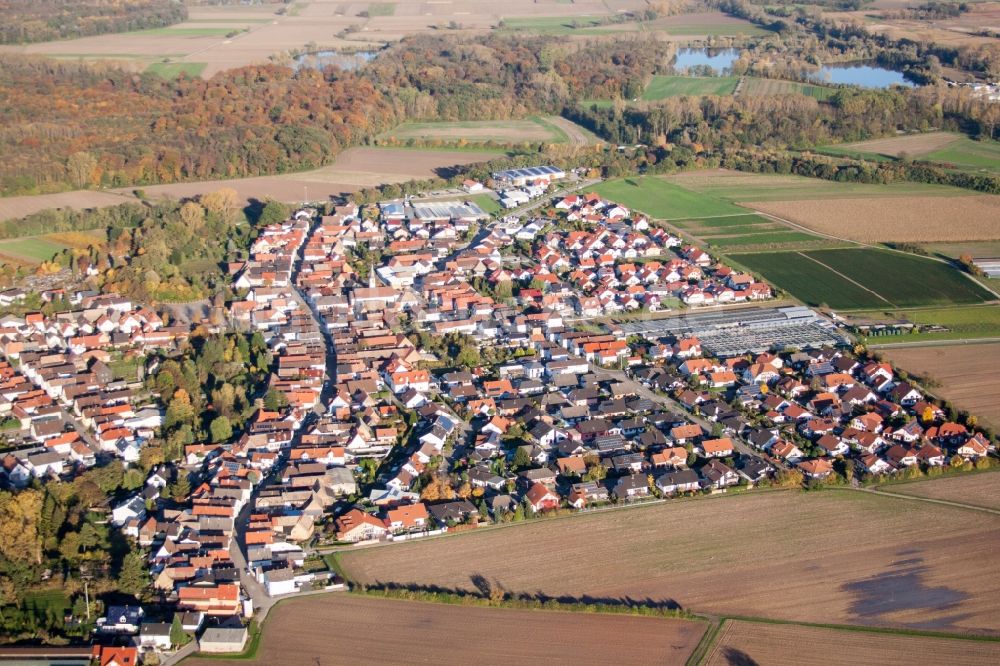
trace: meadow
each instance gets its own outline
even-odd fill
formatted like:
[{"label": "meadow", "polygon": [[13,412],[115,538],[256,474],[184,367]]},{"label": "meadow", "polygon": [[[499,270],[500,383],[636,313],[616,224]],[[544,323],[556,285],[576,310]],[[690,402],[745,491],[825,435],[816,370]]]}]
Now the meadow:
[{"label": "meadow", "polygon": [[836,93],[838,89],[825,86],[775,79],[769,79],[754,77],[745,77],[743,86],[740,91],[740,95],[753,96],[784,95],[797,94],[809,96],[821,101],[828,99]]},{"label": "meadow", "polygon": [[738,262],[809,305],[823,305],[836,309],[856,309],[975,303],[986,301],[992,296],[978,284],[964,276],[948,264],[913,255],[867,248],[841,248],[783,252],[742,253],[732,257]]},{"label": "meadow", "polygon": [[673,225],[685,231],[711,247],[720,249],[737,248],[744,249],[748,248],[783,247],[793,244],[797,246],[804,244],[813,245],[826,242],[823,238],[790,229],[782,223],[755,214],[746,214],[723,217],[673,221]]},{"label": "meadow", "polygon": [[166,79],[172,79],[177,77],[183,73],[189,77],[197,77],[201,75],[208,63],[184,62],[172,62],[170,63],[153,63],[148,66],[145,71],[159,76]]},{"label": "meadow", "polygon": [[728,202],[685,189],[659,178],[647,176],[640,176],[606,181],[593,188],[601,196],[635,210],[640,211],[657,219],[676,220],[737,215],[743,216],[747,214],[746,210]]},{"label": "meadow", "polygon": [[722,96],[731,95],[735,89],[739,77],[731,76],[709,77],[679,76],[655,75],[643,92],[641,99],[647,101],[655,101],[676,96],[692,96],[715,95]]},{"label": "meadow", "polygon": [[885,310],[855,313],[851,316],[867,320],[889,320],[904,319],[917,324],[944,327],[949,330],[937,332],[930,331],[907,334],[874,337],[867,340],[870,344],[893,344],[915,342],[925,342],[1000,337],[1000,306],[993,304],[986,305],[954,306],[939,308],[925,308],[906,310]]},{"label": "meadow", "polygon": [[474,591],[480,576],[510,591],[608,599],[630,598],[675,603],[693,612],[763,617],[801,621],[1000,634],[1000,580],[992,576],[970,576],[968,567],[987,572],[1000,564],[1000,517],[969,510],[844,490],[821,492],[780,491],[675,501],[641,507],[531,522],[381,547],[343,551],[338,557],[349,578],[358,582],[433,585]]},{"label": "meadow", "polygon": [[919,134],[909,134],[854,143],[825,146],[819,151],[826,154],[879,161],[904,158],[927,161],[962,170],[1000,171],[1000,142],[974,140],[964,135],[952,132],[931,132]]},{"label": "meadow", "polygon": [[410,139],[431,142],[435,141],[452,142],[464,141],[473,144],[491,141],[496,143],[509,144],[526,142],[569,143],[580,144],[597,142],[597,138],[587,130],[561,117],[531,117],[526,119],[506,120],[420,122],[406,122],[383,134],[382,138],[393,138],[404,141]]}]

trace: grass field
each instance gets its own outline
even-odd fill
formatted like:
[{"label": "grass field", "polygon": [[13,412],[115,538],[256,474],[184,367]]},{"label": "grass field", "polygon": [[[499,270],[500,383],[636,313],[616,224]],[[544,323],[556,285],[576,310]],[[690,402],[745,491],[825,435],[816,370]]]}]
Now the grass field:
[{"label": "grass field", "polygon": [[853,631],[833,628],[730,620],[726,622],[717,636],[715,644],[703,663],[709,666],[744,666],[788,663],[792,661],[799,666],[852,666],[877,663],[881,666],[909,666],[917,662],[928,664],[948,664],[952,666],[973,666],[1000,661],[1000,642],[967,640],[927,636],[898,635]]},{"label": "grass field", "polygon": [[503,210],[497,199],[489,194],[478,194],[467,197],[468,199],[480,207],[482,210],[491,215],[495,215]]},{"label": "grass field", "polygon": [[745,77],[741,95],[752,96],[782,95],[797,94],[809,96],[821,101],[830,98],[837,90],[836,88],[790,81],[752,77]]},{"label": "grass field", "polygon": [[771,246],[780,246],[821,243],[825,241],[813,235],[795,231],[781,230],[775,230],[758,233],[724,236],[707,237],[703,239],[712,247],[723,249],[741,248],[741,249]]},{"label": "grass field", "polygon": [[376,2],[368,5],[367,12],[370,17],[374,17],[393,16],[396,11],[396,3],[388,2]]},{"label": "grass field", "polygon": [[207,63],[184,62],[179,63],[153,63],[149,65],[145,71],[152,73],[167,79],[172,79],[177,77],[183,73],[190,77],[199,77],[207,65]]},{"label": "grass field", "polygon": [[31,237],[0,241],[0,254],[29,262],[38,263],[49,260],[56,254],[64,250],[67,246],[42,237]]},{"label": "grass field", "polygon": [[938,150],[929,153],[923,157],[929,160],[950,164],[969,169],[983,169],[991,171],[1000,171],[1000,142],[990,141],[974,141],[965,137],[963,137]]},{"label": "grass field", "polygon": [[749,247],[758,248],[780,246],[823,243],[825,239],[809,234],[791,230],[786,225],[758,215],[748,214],[725,217],[674,221],[673,224],[713,247],[724,249]]},{"label": "grass field", "polygon": [[860,309],[884,306],[895,307],[975,303],[990,299],[989,293],[947,264],[917,256],[866,248],[842,248],[787,252],[750,253],[735,255],[737,261],[809,305],[824,305],[836,309]]},{"label": "grass field", "polygon": [[793,491],[698,499],[537,522],[342,553],[340,560],[348,575],[355,581],[410,583],[474,590],[477,575],[499,584],[509,591],[616,599],[626,596],[655,601],[671,600],[694,612],[864,625],[1000,633],[1000,580],[990,575],[969,575],[967,566],[986,573],[1000,564],[1000,517],[963,509],[908,501],[846,490],[808,493]]},{"label": "grass field", "polygon": [[951,501],[992,509],[1000,510],[1000,474],[995,471],[986,471],[977,473],[957,475],[944,478],[930,479],[894,484],[885,489],[890,492],[914,496]]},{"label": "grass field", "polygon": [[601,196],[658,219],[677,220],[733,215],[746,216],[746,210],[728,202],[685,189],[656,177],[643,176],[607,181],[593,188]]},{"label": "grass field", "polygon": [[702,77],[655,75],[644,91],[641,98],[646,101],[655,101],[675,96],[731,95],[735,89],[739,77],[728,76],[722,77]]},{"label": "grass field", "polygon": [[492,141],[500,143],[535,142],[566,143],[568,139],[566,133],[551,123],[541,118],[532,118],[519,120],[433,122],[406,122],[383,135],[404,139],[418,139],[424,141],[441,140],[451,142],[463,140],[473,143]]},{"label": "grass field", "polygon": [[922,332],[910,334],[871,337],[866,340],[872,344],[886,344],[1000,337],[1000,306],[994,304],[959,307],[955,306],[944,308],[926,308],[911,310],[888,310],[854,313],[854,316],[866,320],[893,320],[904,319],[918,324],[943,326],[950,330],[942,332]]},{"label": "grass field", "polygon": [[975,415],[985,423],[1000,428],[1000,343],[925,346],[884,350],[885,355],[897,366],[921,378],[931,378],[941,385],[929,390],[953,403],[957,408]]},{"label": "grass field", "polygon": [[826,154],[879,161],[893,160],[904,156],[908,158],[936,162],[962,170],[975,170],[1000,171],[1000,142],[990,141],[977,141],[953,132],[931,132],[920,134],[909,134],[854,143],[834,145],[822,147],[819,151]]},{"label": "grass field", "polygon": [[525,663],[582,664],[631,663],[684,664],[706,630],[703,622],[652,617],[460,606],[334,593],[285,601],[271,611],[263,628],[263,638],[254,660],[191,658],[183,662],[191,666],[217,666],[224,663],[289,664],[343,664],[444,663],[507,664]]},{"label": "grass field", "polygon": [[902,183],[887,185],[848,183],[791,175],[758,174],[717,169],[686,172],[667,177],[667,181],[691,190],[733,202],[799,201],[864,198],[904,197],[919,196],[968,196],[968,190],[945,186],[916,183]]}]

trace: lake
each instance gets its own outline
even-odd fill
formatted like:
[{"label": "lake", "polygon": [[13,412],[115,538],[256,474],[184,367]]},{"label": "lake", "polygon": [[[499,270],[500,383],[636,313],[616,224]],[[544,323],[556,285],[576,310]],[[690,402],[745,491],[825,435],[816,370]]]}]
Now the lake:
[{"label": "lake", "polygon": [[335,65],[346,71],[355,70],[373,59],[377,55],[377,51],[360,51],[352,53],[344,53],[332,50],[324,50],[311,53],[302,54],[294,57],[294,67],[296,71],[304,67],[318,69],[322,69],[331,65]]},{"label": "lake", "polygon": [[734,48],[683,48],[678,50],[672,67],[679,73],[692,67],[711,67],[718,74],[725,73],[739,57],[741,50]]},{"label": "lake", "polygon": [[903,73],[868,63],[841,63],[823,66],[820,70],[810,75],[813,80],[824,83],[855,85],[870,88],[886,88],[892,85],[899,85],[913,88],[914,83],[906,79]]}]

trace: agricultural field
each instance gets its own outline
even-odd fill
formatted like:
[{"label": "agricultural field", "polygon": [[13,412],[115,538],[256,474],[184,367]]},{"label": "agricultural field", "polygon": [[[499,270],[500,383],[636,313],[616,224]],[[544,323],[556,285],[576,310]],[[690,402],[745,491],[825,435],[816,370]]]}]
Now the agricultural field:
[{"label": "agricultural field", "polygon": [[946,263],[913,255],[867,248],[841,248],[785,252],[746,253],[732,257],[738,262],[809,305],[823,305],[836,309],[860,309],[884,306],[896,308],[926,305],[940,305],[984,302],[991,297],[990,293]]},{"label": "agricultural field", "polygon": [[758,174],[719,169],[685,172],[667,177],[667,181],[690,190],[733,202],[801,201],[864,198],[888,198],[946,196],[968,196],[968,190],[945,186],[919,183],[898,183],[883,185],[839,182],[793,175]]},{"label": "agricultural field", "polygon": [[592,189],[602,196],[632,209],[640,211],[656,219],[675,220],[728,216],[734,215],[745,216],[748,211],[733,204],[683,188],[656,177],[642,176],[605,181]]},{"label": "agricultural field", "polygon": [[858,318],[865,321],[892,321],[903,320],[926,326],[940,326],[949,330],[937,332],[932,331],[868,338],[869,343],[879,345],[889,345],[903,343],[973,339],[991,337],[1000,337],[1000,306],[993,304],[968,306],[952,306],[944,308],[925,308],[910,310],[889,310],[853,313],[849,319]]},{"label": "agricultural field", "polygon": [[[510,591],[611,599],[625,596],[661,602],[671,600],[694,612],[794,620],[962,632],[1000,633],[1000,581],[991,576],[969,576],[967,567],[989,572],[1000,563],[1000,517],[964,509],[844,490],[808,493],[785,491],[693,499],[468,532],[458,535],[341,553],[340,562],[354,581],[430,585],[473,590],[480,575]],[[567,562],[590,563],[567,567]]]},{"label": "agricultural field", "polygon": [[1000,427],[1000,343],[960,344],[893,348],[882,351],[893,364],[922,379],[931,378],[935,384],[930,390],[935,394],[953,403],[958,409],[967,411],[993,427]]},{"label": "agricultural field", "polygon": [[882,160],[889,158],[897,159],[902,157],[939,163],[946,166],[969,171],[983,170],[988,171],[1000,171],[1000,142],[990,141],[977,141],[960,134],[949,132],[932,132],[921,134],[911,134],[847,144],[832,145],[821,148],[821,153],[851,157],[857,159]]},{"label": "agricultural field", "polygon": [[0,239],[0,260],[6,259],[23,264],[37,264],[51,259],[55,255],[69,248],[84,249],[91,245],[99,246],[103,244],[103,232],[63,232],[37,236],[8,239]]},{"label": "agricultural field", "polygon": [[990,509],[1000,510],[1000,475],[992,470],[970,474],[964,474],[942,478],[921,480],[889,485],[886,490],[893,493],[957,502]]},{"label": "agricultural field", "polygon": [[[595,9],[594,13],[585,13],[577,1],[570,5],[560,5],[558,12],[562,15],[545,15],[523,16],[516,14],[505,7],[500,28],[502,32],[529,33],[557,36],[588,36],[637,32],[657,35],[661,38],[674,38],[678,39],[719,36],[747,36],[766,35],[770,32],[742,19],[711,11],[676,15],[648,21],[633,21],[618,23],[604,23],[608,11]],[[563,12],[571,7],[579,9],[571,15]],[[555,7],[545,13],[556,13]]]},{"label": "agricultural field", "polygon": [[731,248],[762,248],[766,247],[824,243],[825,239],[809,234],[789,229],[786,225],[758,215],[746,214],[721,217],[675,221],[672,224],[690,234],[711,247],[725,250]]},{"label": "agricultural field", "polygon": [[[567,120],[555,117],[534,117],[520,120],[433,122],[407,122],[384,134],[382,138],[394,138],[399,140],[416,139],[422,141],[458,142],[462,140],[473,144],[491,141],[504,144],[527,142],[564,143],[589,143],[598,141],[590,132]],[[571,134],[563,129],[566,124],[571,126]]]},{"label": "agricultural field", "polygon": [[[193,666],[218,666],[222,664],[381,664],[406,662],[411,663],[551,663],[560,664],[641,663],[684,664],[705,631],[704,622],[623,615],[460,606],[333,593],[282,602],[271,611],[263,628],[262,642],[254,659],[187,658],[184,663]],[[377,640],[373,640],[373,627],[378,627]]]},{"label": "agricultural field", "polygon": [[955,666],[973,666],[1000,661],[1000,642],[967,640],[926,636],[862,632],[822,627],[729,620],[722,628],[704,662],[708,666],[723,666],[788,663],[790,655],[794,655],[794,662],[801,666],[853,666],[864,663],[877,663],[881,666],[908,666],[914,663],[917,654],[921,663],[949,664]]},{"label": "agricultural field", "polygon": [[[242,199],[272,198],[287,202],[320,201],[364,188],[387,183],[396,183],[448,174],[457,166],[494,159],[497,153],[482,151],[460,150],[456,151],[358,147],[346,150],[337,157],[333,164],[310,171],[276,176],[266,176],[241,179],[205,181],[149,186],[142,188],[148,197],[190,197],[227,187],[235,189]],[[119,192],[124,195],[130,194],[134,188],[122,188]],[[42,195],[33,199],[43,199],[49,195]]]},{"label": "agricultural field", "polygon": [[746,206],[792,222],[813,231],[838,238],[869,243],[888,242],[903,242],[914,243],[927,242],[992,240],[998,237],[996,220],[1000,219],[1000,195],[967,195],[963,196],[915,196],[896,198],[815,199],[798,201],[772,201],[752,200],[747,202]]},{"label": "agricultural field", "polygon": [[828,99],[836,92],[836,88],[818,85],[774,79],[768,79],[753,77],[745,77],[743,85],[740,91],[740,95],[751,96],[786,95],[797,94],[808,96],[821,101]]},{"label": "agricultural field", "polygon": [[104,191],[96,191],[82,190],[77,191],[57,193],[42,195],[30,195],[10,197],[0,197],[0,221],[23,217],[47,208],[71,208],[80,210],[121,204],[131,200],[131,196],[111,193]]},{"label": "agricultural field", "polygon": [[731,95],[735,89],[739,78],[734,76],[707,77],[655,75],[647,86],[642,95],[641,99],[645,101],[656,101],[675,96],[694,96],[713,95],[722,96]]},{"label": "agricultural field", "polygon": [[207,65],[207,63],[184,62],[182,63],[152,63],[147,67],[146,71],[157,75],[167,79],[172,79],[184,74],[190,78],[199,77]]}]

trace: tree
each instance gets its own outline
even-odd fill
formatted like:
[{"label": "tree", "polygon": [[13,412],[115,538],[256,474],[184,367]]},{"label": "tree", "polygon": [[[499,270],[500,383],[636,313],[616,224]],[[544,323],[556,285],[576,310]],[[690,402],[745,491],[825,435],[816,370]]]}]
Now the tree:
[{"label": "tree", "polygon": [[182,222],[193,232],[199,231],[204,223],[205,217],[205,209],[200,205],[193,201],[188,201],[182,205],[179,212]]},{"label": "tree", "polygon": [[175,613],[171,624],[170,635],[171,643],[175,646],[182,646],[190,642],[191,638],[184,630],[181,622],[179,613]]},{"label": "tree", "polygon": [[289,208],[284,204],[273,199],[268,201],[264,206],[257,221],[257,226],[262,227],[280,223],[287,219],[290,214]]},{"label": "tree", "polygon": [[532,463],[530,455],[526,447],[520,445],[516,450],[512,460],[512,466],[516,469],[520,470],[529,467]]},{"label": "tree", "polygon": [[178,425],[189,424],[193,422],[195,415],[191,400],[190,395],[185,389],[177,389],[173,395],[167,408],[163,427],[168,430],[173,428]]},{"label": "tree", "polygon": [[225,442],[231,438],[233,433],[232,426],[229,418],[225,416],[218,416],[211,422],[209,430],[211,435],[211,439],[213,443]]},{"label": "tree", "polygon": [[0,553],[10,560],[37,564],[41,563],[42,541],[39,531],[39,522],[43,501],[43,492],[32,489],[25,489],[15,494],[0,490]]},{"label": "tree", "polygon": [[136,468],[130,468],[124,473],[122,487],[128,490],[134,490],[143,486],[145,476],[142,471]]},{"label": "tree", "polygon": [[278,411],[288,406],[288,400],[284,393],[273,388],[268,390],[264,398],[264,407],[269,411]]},{"label": "tree", "polygon": [[133,551],[127,553],[123,561],[117,584],[118,589],[134,596],[139,597],[147,587],[148,577],[146,566],[146,559],[141,552]]},{"label": "tree", "polygon": [[169,486],[169,494],[172,499],[179,502],[184,501],[190,493],[191,489],[189,480],[186,474],[180,471],[175,482]]},{"label": "tree", "polygon": [[216,216],[224,222],[230,224],[235,221],[236,214],[239,209],[239,196],[235,190],[231,188],[222,188],[220,190],[202,195],[200,202],[209,213]]},{"label": "tree", "polygon": [[89,152],[82,151],[71,154],[67,161],[67,170],[73,185],[79,188],[84,188],[90,185],[92,181],[92,175],[97,167],[97,160]]},{"label": "tree", "polygon": [[151,445],[143,447],[140,453],[140,458],[139,462],[140,466],[144,471],[148,472],[165,461],[165,453],[162,446]]}]

